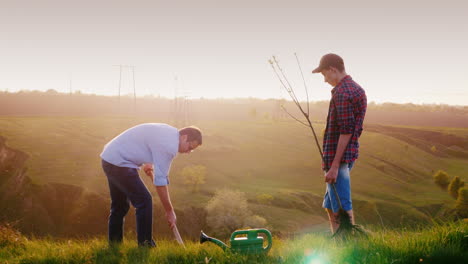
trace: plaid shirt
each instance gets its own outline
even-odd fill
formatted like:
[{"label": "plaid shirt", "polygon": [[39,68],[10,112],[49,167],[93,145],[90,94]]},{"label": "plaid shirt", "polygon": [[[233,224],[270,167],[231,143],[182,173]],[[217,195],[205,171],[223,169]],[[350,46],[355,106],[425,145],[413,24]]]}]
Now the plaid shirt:
[{"label": "plaid shirt", "polygon": [[342,158],[341,163],[348,163],[358,159],[358,150],[359,146],[358,139],[362,132],[363,128],[363,123],[367,106],[367,100],[365,92],[348,74],[331,91],[332,95],[330,102],[326,128],[323,141],[323,149],[324,161],[322,165],[323,170],[328,171],[332,164],[336,151],[340,134],[353,134],[346,148]]}]

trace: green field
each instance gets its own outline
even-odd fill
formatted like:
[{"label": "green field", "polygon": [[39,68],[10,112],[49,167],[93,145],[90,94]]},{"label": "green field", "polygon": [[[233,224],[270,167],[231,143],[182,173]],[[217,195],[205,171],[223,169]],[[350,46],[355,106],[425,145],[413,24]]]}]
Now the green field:
[{"label": "green field", "polygon": [[267,256],[254,256],[248,257],[224,252],[214,244],[185,241],[188,248],[184,249],[173,241],[159,241],[156,249],[138,248],[135,242],[126,240],[121,246],[109,247],[104,238],[97,238],[82,240],[66,240],[62,241],[39,239],[27,239],[22,236],[2,227],[0,231],[0,263],[11,264],[38,264],[42,263],[67,264],[83,263],[92,264],[168,263],[189,264],[202,263],[206,264],[231,263],[263,263],[267,264],[282,263],[301,264],[362,263],[378,264],[441,263],[461,264],[468,262],[468,223],[464,221],[412,230],[381,230],[375,231],[367,238],[356,238],[345,242],[332,239],[327,235],[311,234],[299,236],[293,239],[273,239],[273,247]]},{"label": "green field", "polygon": [[[228,188],[245,192],[253,211],[267,220],[269,227],[276,231],[293,232],[326,228],[325,213],[320,209],[324,186],[321,168],[321,161],[309,130],[293,121],[275,121],[262,119],[246,119],[239,121],[219,121],[201,120],[194,123],[204,131],[204,144],[191,155],[181,155],[174,160],[170,176],[171,182],[171,194],[174,206],[181,211],[190,206],[204,207],[217,189]],[[439,169],[445,170],[452,176],[458,176],[468,181],[468,163],[466,158],[452,155],[446,149],[453,148],[462,152],[468,138],[468,129],[458,128],[422,127],[414,128],[410,139],[399,136],[398,131],[407,127],[392,127],[392,133],[388,133],[389,127],[367,124],[360,140],[361,146],[360,157],[352,172],[352,181],[354,204],[358,223],[369,225],[400,226],[429,222],[442,206],[453,204],[453,199],[433,183],[432,174]],[[28,169],[27,175],[37,184],[56,182],[80,186],[107,197],[107,182],[100,166],[99,154],[106,142],[127,128],[143,122],[159,122],[151,118],[119,117],[0,117],[0,136],[4,137],[11,148],[21,150],[29,155],[26,165]],[[192,194],[190,186],[185,186],[179,174],[183,167],[192,165],[204,165],[207,169],[206,184],[202,185],[199,192]],[[443,135],[457,136],[459,146],[446,146],[447,142],[436,142]],[[260,194],[271,194],[275,199],[269,204],[258,204],[255,197]],[[425,136],[427,131],[438,133],[433,139]],[[323,123],[315,125],[317,131],[323,131]],[[436,152],[429,151],[432,145],[438,146]]]}]

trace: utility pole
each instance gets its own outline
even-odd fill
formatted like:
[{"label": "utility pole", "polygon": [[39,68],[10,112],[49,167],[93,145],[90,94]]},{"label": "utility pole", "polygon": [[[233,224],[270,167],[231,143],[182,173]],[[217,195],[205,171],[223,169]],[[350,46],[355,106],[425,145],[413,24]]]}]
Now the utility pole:
[{"label": "utility pole", "polygon": [[135,68],[134,66],[130,66],[132,67],[133,84],[134,96],[134,112],[136,116],[136,95],[135,80]]},{"label": "utility pole", "polygon": [[186,88],[181,85],[181,80],[177,75],[174,78],[175,85],[174,90],[174,97],[173,108],[172,106],[174,121],[175,125],[180,127],[187,126],[189,122],[190,116],[189,117],[190,111],[189,112],[190,104],[190,97],[189,92]]},{"label": "utility pole", "polygon": [[72,73],[70,73],[69,78],[69,91],[71,97],[72,95]]},{"label": "utility pole", "polygon": [[134,99],[134,112],[136,115],[136,91],[135,72],[135,66],[129,65],[125,65],[119,64],[121,65],[112,65],[118,67],[119,67],[119,77],[118,92],[119,110],[121,107],[121,103],[122,83],[122,77],[123,71],[124,69],[128,70],[126,72],[130,73],[130,69],[131,71],[132,76],[132,80]]}]

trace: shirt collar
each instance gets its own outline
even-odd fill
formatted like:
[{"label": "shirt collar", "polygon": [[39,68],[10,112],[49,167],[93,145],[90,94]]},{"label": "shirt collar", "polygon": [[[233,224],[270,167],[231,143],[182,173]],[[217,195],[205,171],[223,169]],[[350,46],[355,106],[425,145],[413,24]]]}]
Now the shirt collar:
[{"label": "shirt collar", "polygon": [[350,75],[345,75],[347,76],[343,77],[340,81],[331,91],[332,94],[335,93],[335,92],[342,84],[344,82],[352,79]]}]

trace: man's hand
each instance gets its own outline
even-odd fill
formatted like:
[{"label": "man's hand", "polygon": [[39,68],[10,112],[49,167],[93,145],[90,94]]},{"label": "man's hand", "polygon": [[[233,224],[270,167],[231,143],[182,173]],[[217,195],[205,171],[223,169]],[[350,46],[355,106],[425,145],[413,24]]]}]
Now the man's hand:
[{"label": "man's hand", "polygon": [[326,171],[325,178],[325,182],[329,183],[330,184],[334,184],[336,181],[338,173],[338,169],[332,167],[327,173]]},{"label": "man's hand", "polygon": [[150,180],[153,180],[154,174],[154,168],[152,164],[144,164],[143,167],[143,169],[146,175],[152,179]]},{"label": "man's hand", "polygon": [[168,222],[170,229],[173,230],[176,226],[176,222],[177,220],[176,215],[174,211],[175,210],[170,210],[172,211],[166,212],[166,218]]}]

